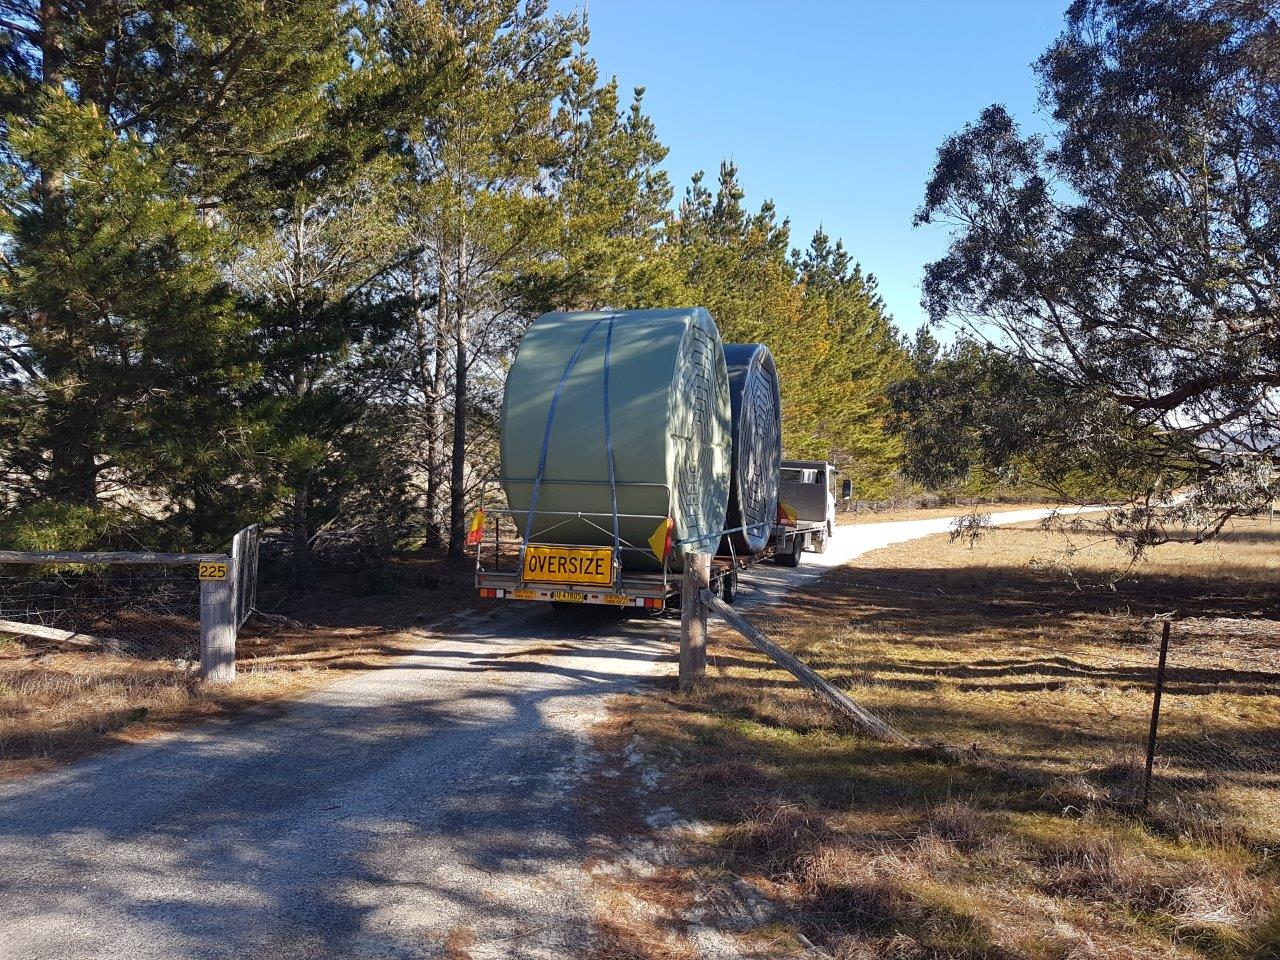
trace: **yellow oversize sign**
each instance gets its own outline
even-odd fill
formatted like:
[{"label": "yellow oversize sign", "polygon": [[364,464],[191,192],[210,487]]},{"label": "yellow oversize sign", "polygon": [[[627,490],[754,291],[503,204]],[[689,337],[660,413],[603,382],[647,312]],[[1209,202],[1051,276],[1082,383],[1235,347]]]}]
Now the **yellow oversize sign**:
[{"label": "yellow oversize sign", "polygon": [[607,547],[559,547],[528,545],[525,550],[521,578],[526,582],[538,582],[570,584],[610,585],[613,578],[613,550]]}]

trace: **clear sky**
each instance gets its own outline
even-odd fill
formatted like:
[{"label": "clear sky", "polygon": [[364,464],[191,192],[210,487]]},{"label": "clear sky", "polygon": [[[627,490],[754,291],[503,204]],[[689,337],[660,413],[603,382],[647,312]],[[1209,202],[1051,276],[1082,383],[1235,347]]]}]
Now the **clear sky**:
[{"label": "clear sky", "polygon": [[[617,74],[624,94],[637,84],[647,87],[645,104],[670,152],[665,164],[679,198],[692,172],[703,168],[712,182],[723,157],[737,161],[750,209],[769,197],[792,222],[792,245],[804,245],[820,223],[879,279],[882,293],[901,330],[911,331],[924,320],[918,293],[922,267],[944,251],[947,237],[941,228],[910,226],[940,142],[991,103],[1003,102],[1026,127],[1043,128],[1031,64],[1061,31],[1067,0],[772,0],[589,0],[590,47],[605,75]],[[558,10],[580,8],[575,0],[552,0]]]}]

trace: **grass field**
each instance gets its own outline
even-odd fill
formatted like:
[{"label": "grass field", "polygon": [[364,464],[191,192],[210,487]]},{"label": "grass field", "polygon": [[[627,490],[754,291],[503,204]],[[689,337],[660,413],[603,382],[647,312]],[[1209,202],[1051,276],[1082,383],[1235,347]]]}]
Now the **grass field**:
[{"label": "grass field", "polygon": [[[999,530],[969,549],[940,536],[873,552],[781,606],[750,614],[753,622],[911,737],[913,746],[894,746],[858,737],[769,661],[725,628],[715,631],[707,683],[692,694],[630,697],[615,717],[665,775],[666,803],[707,827],[682,876],[694,890],[735,874],[786,908],[789,921],[757,931],[758,950],[790,956],[798,932],[840,958],[1280,957],[1280,631],[1280,526],[1241,522],[1217,545],[1162,548],[1134,569],[1110,543],[1077,543],[1034,529]],[[1149,810],[1138,808],[1160,616],[1175,616],[1154,792]],[[679,951],[633,946],[637,956],[679,956]]]},{"label": "grass field", "polygon": [[406,632],[468,606],[474,599],[471,568],[428,555],[403,557],[356,571],[318,568],[304,589],[285,591],[265,586],[259,603],[279,615],[277,619],[252,619],[238,640],[238,679],[226,687],[201,684],[194,671],[190,637],[159,637],[145,656],[62,649],[57,645],[0,634],[0,779],[55,766],[117,744],[138,741],[192,720],[297,696],[320,685],[389,660],[414,644]]},{"label": "grass field", "polygon": [[865,509],[858,512],[838,511],[836,517],[837,525],[846,525],[958,516],[969,512],[991,513],[1029,509],[1052,509],[1055,504],[1027,500],[1029,501],[998,502],[964,505],[953,504],[949,505],[920,507],[888,507],[873,510]]}]

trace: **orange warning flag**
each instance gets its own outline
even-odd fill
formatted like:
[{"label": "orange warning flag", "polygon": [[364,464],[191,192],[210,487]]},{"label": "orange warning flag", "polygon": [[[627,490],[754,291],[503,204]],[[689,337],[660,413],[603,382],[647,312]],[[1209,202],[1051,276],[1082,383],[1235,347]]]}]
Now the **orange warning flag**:
[{"label": "orange warning flag", "polygon": [[778,507],[778,512],[777,523],[781,525],[790,526],[797,526],[797,513],[795,509],[784,503],[779,502]]},{"label": "orange warning flag", "polygon": [[660,560],[665,561],[672,549],[671,531],[673,526],[673,521],[669,518],[665,518],[660,523],[652,535],[647,539],[655,556]]},{"label": "orange warning flag", "polygon": [[471,546],[478,545],[481,541],[483,534],[485,515],[483,510],[477,510],[473,515],[470,524],[469,530],[465,541],[466,545]]}]

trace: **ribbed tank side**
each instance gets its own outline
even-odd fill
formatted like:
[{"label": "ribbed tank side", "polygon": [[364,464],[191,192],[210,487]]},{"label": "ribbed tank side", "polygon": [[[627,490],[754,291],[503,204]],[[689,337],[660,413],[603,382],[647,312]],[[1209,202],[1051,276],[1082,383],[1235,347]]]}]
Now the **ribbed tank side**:
[{"label": "ribbed tank side", "polygon": [[781,456],[780,397],[776,367],[770,352],[764,344],[725,344],[724,349],[728,370],[732,417],[732,466],[726,528],[735,532],[728,534],[720,544],[720,553],[753,554],[767,547],[776,518]]},{"label": "ribbed tank side", "polygon": [[732,448],[731,428],[732,419],[727,370],[722,342],[716,325],[705,309],[694,309],[677,362],[670,398],[668,472],[673,480],[672,514],[676,537],[688,550],[714,551],[725,526],[729,495]]}]

